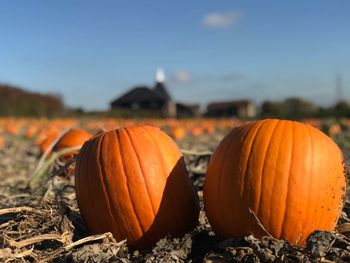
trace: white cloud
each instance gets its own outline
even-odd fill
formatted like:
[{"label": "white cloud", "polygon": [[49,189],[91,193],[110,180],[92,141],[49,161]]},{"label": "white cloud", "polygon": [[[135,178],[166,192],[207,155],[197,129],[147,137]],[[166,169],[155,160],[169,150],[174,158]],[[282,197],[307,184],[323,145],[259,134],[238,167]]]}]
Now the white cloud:
[{"label": "white cloud", "polygon": [[204,18],[203,22],[207,27],[218,28],[226,28],[231,26],[235,24],[241,17],[241,13],[240,13],[236,11],[228,11],[230,12],[217,13],[219,12],[207,14]]},{"label": "white cloud", "polygon": [[171,77],[171,82],[173,82],[175,84],[187,84],[191,82],[191,74],[187,71],[183,70],[179,70],[179,71],[174,72]]}]

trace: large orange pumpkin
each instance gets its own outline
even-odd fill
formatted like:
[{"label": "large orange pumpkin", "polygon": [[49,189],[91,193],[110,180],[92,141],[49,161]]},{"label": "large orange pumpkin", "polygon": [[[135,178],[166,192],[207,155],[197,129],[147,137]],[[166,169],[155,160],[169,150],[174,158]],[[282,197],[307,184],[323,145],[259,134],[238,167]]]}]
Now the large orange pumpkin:
[{"label": "large orange pumpkin", "polygon": [[217,234],[223,238],[238,237],[252,233],[259,237],[269,234],[280,239],[285,239],[295,245],[304,245],[307,238],[313,230],[333,230],[341,213],[346,183],[344,172],[342,153],[335,143],[327,136],[316,128],[297,122],[282,120],[263,120],[243,125],[234,129],[224,138],[217,148],[209,163],[204,189],[204,200],[205,210],[210,223]]},{"label": "large orange pumpkin", "polygon": [[169,234],[175,238],[183,235],[198,223],[199,206],[196,192],[187,174],[182,154],[172,139],[159,129],[154,127],[141,125],[109,131],[98,135],[84,144],[78,157],[75,176],[77,200],[84,220],[92,233],[101,233],[111,231],[117,240],[127,239],[129,245],[139,248],[148,248],[161,238]]}]

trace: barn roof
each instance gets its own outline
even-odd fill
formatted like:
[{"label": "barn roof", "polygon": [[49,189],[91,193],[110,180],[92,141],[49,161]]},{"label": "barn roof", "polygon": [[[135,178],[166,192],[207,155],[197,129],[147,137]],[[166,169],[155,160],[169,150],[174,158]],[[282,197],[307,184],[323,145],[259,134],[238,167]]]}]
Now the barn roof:
[{"label": "barn roof", "polygon": [[153,90],[158,94],[164,99],[167,101],[170,101],[171,99],[171,98],[164,85],[162,82],[156,82],[156,84]]},{"label": "barn roof", "polygon": [[156,101],[164,101],[164,99],[162,96],[145,86],[140,86],[132,89],[113,101],[112,100],[111,106],[116,106],[122,104],[137,102]]}]

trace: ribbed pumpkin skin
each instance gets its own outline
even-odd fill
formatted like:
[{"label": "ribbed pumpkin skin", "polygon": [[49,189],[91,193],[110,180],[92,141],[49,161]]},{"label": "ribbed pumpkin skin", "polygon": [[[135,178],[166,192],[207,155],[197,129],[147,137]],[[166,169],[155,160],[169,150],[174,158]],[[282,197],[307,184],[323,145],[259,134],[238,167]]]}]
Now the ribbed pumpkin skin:
[{"label": "ribbed pumpkin skin", "polygon": [[206,213],[210,223],[217,234],[223,238],[238,237],[251,233],[259,237],[267,234],[263,227],[273,236],[280,239],[285,239],[294,244],[303,246],[310,233],[315,230],[333,230],[341,213],[345,193],[346,181],[344,174],[343,159],[340,149],[329,137],[315,128],[301,123],[283,120],[263,120],[246,124],[231,131],[218,146],[209,163],[204,189],[204,204]]},{"label": "ribbed pumpkin skin", "polygon": [[[78,129],[74,129],[72,128],[67,131],[57,142],[53,147],[53,151],[57,151],[64,150],[62,149],[78,146],[82,146],[86,140],[88,140],[94,135],[84,130]],[[73,152],[66,155],[64,156],[68,156],[72,154],[78,154],[78,151],[73,151]]]},{"label": "ribbed pumpkin skin", "polygon": [[85,222],[92,233],[101,233],[111,231],[117,240],[127,239],[128,244],[137,248],[148,248],[161,238],[169,234],[174,237],[179,237],[195,227],[198,222],[199,208],[197,194],[187,174],[182,154],[172,139],[159,129],[154,127],[140,125],[111,131],[100,134],[84,144],[78,157],[76,169],[76,192],[79,206]]}]

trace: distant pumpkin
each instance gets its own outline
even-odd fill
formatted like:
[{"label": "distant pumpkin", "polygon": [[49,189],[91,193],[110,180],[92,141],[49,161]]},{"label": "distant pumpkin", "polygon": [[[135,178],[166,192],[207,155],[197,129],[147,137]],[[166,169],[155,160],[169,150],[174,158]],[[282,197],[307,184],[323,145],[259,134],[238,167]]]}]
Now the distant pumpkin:
[{"label": "distant pumpkin", "polygon": [[328,131],[329,135],[331,136],[335,136],[339,134],[340,132],[341,134],[342,129],[340,124],[338,123],[334,123],[330,125]]},{"label": "distant pumpkin", "polygon": [[186,135],[186,129],[182,127],[173,127],[175,128],[171,128],[170,132],[172,137],[176,140],[182,140]]},{"label": "distant pumpkin", "polygon": [[148,248],[155,244],[159,239],[169,234],[174,237],[179,237],[194,228],[198,221],[199,208],[197,194],[187,174],[183,157],[179,149],[171,138],[159,129],[151,126],[140,125],[109,131],[98,135],[84,144],[78,157],[76,169],[75,181],[77,198],[81,213],[88,227],[92,233],[102,233],[110,231],[118,241],[127,239],[128,244],[137,248]]},{"label": "distant pumpkin", "polygon": [[[90,138],[94,135],[84,130],[73,128],[67,131],[56,143],[53,147],[52,151],[55,152],[68,148],[73,147],[81,147],[84,143],[86,141],[90,139]],[[67,157],[74,154],[78,154],[80,152],[77,150],[71,152],[64,155],[66,157]]]},{"label": "distant pumpkin", "polygon": [[346,183],[344,172],[343,156],[337,145],[327,136],[319,130],[308,125],[296,122],[283,120],[263,120],[243,125],[234,129],[222,140],[212,157],[209,164],[204,187],[204,200],[205,210],[210,223],[217,234],[222,238],[239,237],[252,233],[258,237],[269,234],[280,239],[285,239],[294,244],[303,246],[310,233],[315,230],[325,230],[329,231],[334,230],[342,209]]},{"label": "distant pumpkin", "polygon": [[5,126],[5,130],[8,134],[13,135],[19,135],[21,131],[21,127],[19,122],[15,123],[17,122],[10,122]]},{"label": "distant pumpkin", "polygon": [[37,131],[38,130],[36,126],[32,125],[29,125],[26,129],[24,133],[25,134],[23,134],[26,139],[30,139],[34,138],[35,135],[36,137]]},{"label": "distant pumpkin", "polygon": [[41,153],[47,152],[46,151],[54,142],[59,135],[59,132],[56,130],[46,136],[38,145]]},{"label": "distant pumpkin", "polygon": [[3,136],[1,134],[0,137],[0,150],[4,148],[5,148],[5,140]]},{"label": "distant pumpkin", "polygon": [[196,126],[197,127],[192,127],[190,131],[192,136],[196,136],[195,137],[199,136],[203,134],[204,130],[202,127]]}]

